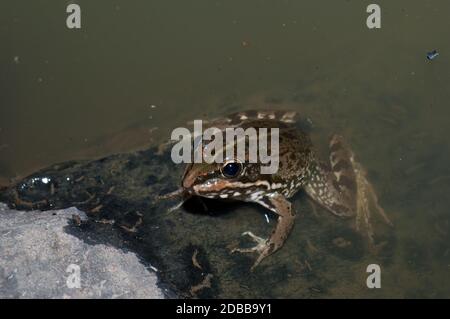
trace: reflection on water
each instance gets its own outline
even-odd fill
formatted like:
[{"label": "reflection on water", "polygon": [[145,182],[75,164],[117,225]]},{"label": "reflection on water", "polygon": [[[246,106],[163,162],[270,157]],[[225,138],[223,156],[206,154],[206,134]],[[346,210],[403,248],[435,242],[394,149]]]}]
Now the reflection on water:
[{"label": "reflection on water", "polygon": [[[306,114],[314,123],[313,141],[325,157],[328,136],[335,132],[345,136],[368,171],[382,204],[395,223],[394,230],[379,229],[385,233],[387,243],[377,255],[369,254],[346,223],[313,206],[301,194],[294,200],[298,216],[293,233],[282,250],[268,260],[258,273],[248,274],[252,259],[245,256],[229,256],[226,247],[239,239],[241,231],[250,230],[261,234],[269,233],[274,223],[267,224],[262,211],[250,205],[231,206],[229,212],[214,216],[185,213],[168,217],[171,228],[177,230],[157,257],[170,260],[175,264],[199,248],[199,255],[214,274],[212,296],[230,297],[450,297],[450,256],[448,196],[450,189],[450,160],[448,111],[450,71],[448,33],[450,23],[446,16],[450,6],[447,1],[378,1],[382,9],[382,28],[376,31],[365,28],[365,1],[272,1],[203,1],[189,2],[176,1],[95,1],[79,1],[83,11],[83,27],[78,32],[65,29],[65,4],[52,1],[11,1],[3,4],[0,31],[5,49],[0,52],[2,71],[0,75],[0,176],[6,179],[25,174],[52,163],[85,157],[92,158],[111,153],[119,153],[161,143],[173,128],[193,119],[224,115],[237,110],[252,108],[294,109]],[[367,264],[376,263],[382,265],[382,289],[368,290],[365,284]],[[437,48],[442,54],[432,62],[426,60],[426,53]],[[169,273],[168,281],[177,282]]]}]

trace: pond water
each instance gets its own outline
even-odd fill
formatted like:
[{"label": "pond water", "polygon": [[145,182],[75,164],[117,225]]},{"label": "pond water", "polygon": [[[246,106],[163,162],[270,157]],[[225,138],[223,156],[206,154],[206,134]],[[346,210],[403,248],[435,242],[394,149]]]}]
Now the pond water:
[{"label": "pond water", "polygon": [[[387,236],[386,243],[377,254],[368,253],[359,239],[345,223],[311,204],[302,193],[293,200],[298,216],[295,227],[284,248],[266,261],[251,275],[248,270],[253,258],[246,256],[229,256],[227,248],[246,230],[268,235],[275,222],[265,223],[264,210],[250,205],[234,205],[219,215],[180,213],[168,216],[158,212],[157,222],[177,231],[156,246],[162,250],[145,257],[148,262],[155,260],[167,268],[164,282],[186,292],[187,286],[202,278],[193,276],[185,283],[175,276],[183,254],[191,255],[197,250],[212,272],[212,288],[201,297],[277,297],[300,298],[329,297],[450,297],[450,215],[448,194],[450,190],[450,114],[448,102],[450,98],[450,44],[448,40],[450,2],[443,0],[376,1],[382,8],[382,29],[368,30],[366,7],[373,1],[206,1],[76,1],[82,9],[82,29],[70,31],[65,25],[67,1],[35,1],[4,1],[1,6],[0,34],[3,44],[0,54],[0,181],[16,180],[51,164],[77,159],[90,159],[147,148],[166,140],[174,128],[194,119],[212,118],[247,109],[293,109],[313,119],[313,143],[326,156],[328,138],[333,132],[345,136],[365,168],[379,196],[380,202],[395,224],[393,230],[377,224],[377,229]],[[367,289],[366,266],[375,263],[382,267],[382,289]],[[150,217],[142,230],[143,248],[150,244],[152,221]],[[162,160],[152,163],[153,170],[160,165],[170,172],[174,188],[179,171],[171,171]],[[335,247],[335,239],[342,237],[352,242],[351,249]],[[434,61],[427,61],[426,53],[435,49],[441,53]],[[163,259],[174,261],[171,269]],[[133,247],[144,255],[144,249]]]}]

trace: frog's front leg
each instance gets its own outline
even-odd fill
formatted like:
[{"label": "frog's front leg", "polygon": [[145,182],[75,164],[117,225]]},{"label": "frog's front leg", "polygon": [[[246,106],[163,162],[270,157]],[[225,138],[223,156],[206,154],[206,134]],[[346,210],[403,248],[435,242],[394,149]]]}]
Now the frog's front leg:
[{"label": "frog's front leg", "polygon": [[278,219],[277,224],[271,235],[268,239],[264,239],[257,236],[250,232],[244,232],[243,235],[248,235],[258,244],[251,248],[236,248],[231,251],[233,252],[240,252],[244,253],[257,252],[260,254],[251,268],[252,272],[258,264],[266,257],[272,254],[282,247],[290,232],[294,224],[295,216],[294,212],[293,212],[291,203],[282,195],[277,193],[268,195],[262,198],[258,203],[274,212],[279,216]]}]

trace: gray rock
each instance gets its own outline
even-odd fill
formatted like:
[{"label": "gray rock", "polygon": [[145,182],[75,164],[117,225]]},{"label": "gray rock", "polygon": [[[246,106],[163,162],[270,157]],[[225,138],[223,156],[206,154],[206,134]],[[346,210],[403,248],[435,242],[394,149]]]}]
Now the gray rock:
[{"label": "gray rock", "polygon": [[[82,219],[86,218],[85,214],[75,208],[54,211],[38,212],[26,212],[10,210],[4,204],[0,204],[0,298],[164,298],[162,290],[157,287],[157,278],[155,272],[146,268],[135,254],[102,244],[91,245],[68,233],[64,230],[73,214],[79,215]],[[79,269],[80,287],[76,288]]]}]

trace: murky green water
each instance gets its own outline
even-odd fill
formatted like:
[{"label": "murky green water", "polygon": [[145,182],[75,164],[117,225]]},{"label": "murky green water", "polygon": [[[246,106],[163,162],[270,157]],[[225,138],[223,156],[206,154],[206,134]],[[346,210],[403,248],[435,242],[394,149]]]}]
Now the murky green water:
[{"label": "murky green water", "polygon": [[[80,158],[91,158],[158,144],[175,128],[190,120],[223,115],[237,110],[253,108],[295,109],[314,119],[314,141],[325,155],[328,136],[335,131],[345,136],[366,168],[384,207],[396,224],[393,231],[378,227],[390,237],[386,248],[378,255],[367,254],[354,238],[354,250],[340,250],[332,245],[334,237],[354,237],[341,221],[318,209],[316,216],[305,197],[300,195],[295,202],[299,217],[293,232],[282,251],[273,256],[259,272],[249,275],[250,258],[237,256],[229,257],[225,248],[245,230],[269,233],[273,223],[266,225],[263,211],[250,206],[238,206],[217,217],[189,214],[169,218],[176,233],[158,257],[176,261],[174,254],[189,254],[198,247],[214,273],[213,288],[209,296],[244,297],[450,297],[450,219],[448,194],[450,190],[449,103],[450,70],[448,33],[450,29],[448,1],[376,1],[382,7],[382,29],[370,30],[365,26],[367,1],[201,1],[78,1],[82,9],[82,30],[68,30],[65,26],[65,1],[4,1],[0,7],[0,38],[3,44],[0,53],[0,175],[6,179],[24,175],[53,163]],[[382,289],[367,290],[365,266],[376,262],[382,266]],[[436,48],[441,54],[434,62],[426,61],[425,53]],[[170,273],[177,273],[175,266],[166,277],[182,286]]]}]

